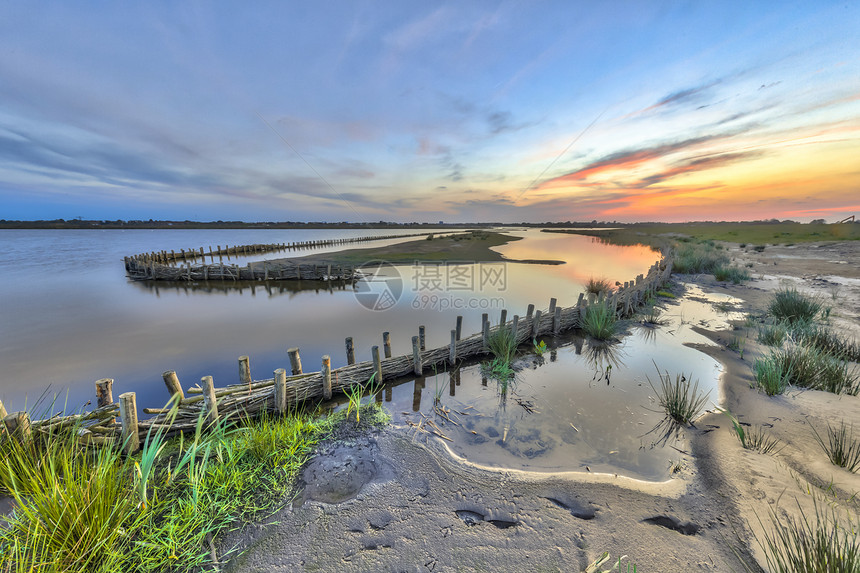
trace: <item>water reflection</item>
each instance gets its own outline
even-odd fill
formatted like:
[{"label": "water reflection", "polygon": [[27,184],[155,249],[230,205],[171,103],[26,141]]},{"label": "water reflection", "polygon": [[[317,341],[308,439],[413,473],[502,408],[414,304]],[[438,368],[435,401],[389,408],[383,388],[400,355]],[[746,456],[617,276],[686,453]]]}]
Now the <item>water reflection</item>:
[{"label": "water reflection", "polygon": [[257,292],[266,293],[269,297],[302,292],[311,292],[318,293],[340,291],[352,291],[357,281],[345,280],[319,281],[308,280],[258,281],[198,281],[194,282],[176,281],[147,281],[135,281],[131,283],[136,288],[159,297],[164,293],[181,293],[187,295],[222,295],[237,294],[242,295],[247,292],[252,296],[256,296]]}]

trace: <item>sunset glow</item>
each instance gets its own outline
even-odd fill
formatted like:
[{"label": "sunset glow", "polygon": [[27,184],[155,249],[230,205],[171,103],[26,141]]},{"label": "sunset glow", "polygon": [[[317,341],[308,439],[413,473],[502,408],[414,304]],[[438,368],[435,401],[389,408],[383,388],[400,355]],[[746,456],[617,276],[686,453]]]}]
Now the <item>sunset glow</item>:
[{"label": "sunset glow", "polygon": [[860,189],[860,4],[850,2],[628,3],[366,3],[174,6],[5,3],[0,24],[0,218],[379,221],[659,221],[842,218],[856,213]]}]

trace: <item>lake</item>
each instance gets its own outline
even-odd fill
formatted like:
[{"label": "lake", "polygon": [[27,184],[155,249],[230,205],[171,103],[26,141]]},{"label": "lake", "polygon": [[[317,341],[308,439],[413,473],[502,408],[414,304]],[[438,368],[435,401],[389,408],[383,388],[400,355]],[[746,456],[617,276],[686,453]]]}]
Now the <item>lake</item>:
[{"label": "lake", "polygon": [[[390,331],[394,355],[411,353],[411,337],[425,324],[428,348],[447,344],[457,315],[464,316],[463,335],[479,331],[483,312],[495,323],[502,309],[523,316],[529,303],[545,310],[554,296],[562,306],[574,305],[588,278],[600,277],[623,282],[645,272],[660,256],[648,248],[605,245],[587,236],[541,233],[535,230],[504,230],[523,239],[496,249],[510,259],[562,259],[563,265],[461,262],[445,266],[398,265],[385,270],[398,276],[403,288],[386,310],[370,310],[350,285],[271,283],[187,285],[130,281],[124,274],[123,256],[150,251],[254,243],[275,243],[394,234],[391,230],[0,230],[4,253],[0,264],[2,312],[0,397],[9,411],[30,407],[44,395],[75,408],[94,398],[94,380],[114,377],[114,394],[136,390],[139,406],[160,407],[168,398],[160,373],[175,369],[185,388],[211,374],[219,387],[238,381],[237,356],[249,355],[254,379],[269,378],[275,368],[289,367],[286,348],[299,346],[305,371],[318,370],[322,354],[331,355],[333,368],[345,364],[344,337],[353,336],[357,361],[369,360],[372,345],[382,345],[382,331]],[[677,337],[638,333],[635,328],[615,349],[614,381],[574,407],[594,414],[602,403],[606,415],[622,415],[607,392],[630,393],[629,384],[641,389],[645,371],[656,372],[650,362],[656,348],[675,348],[659,367],[692,372],[709,388],[716,388],[716,362],[682,345]],[[531,400],[545,413],[574,394],[570,382],[567,389],[554,379],[592,379],[596,360],[569,338],[546,341],[556,348],[554,358],[525,368],[509,398]],[[522,453],[529,446],[501,447],[496,455],[482,443],[471,447],[463,438],[457,452],[478,463],[532,467],[539,469],[579,468],[580,462],[563,461],[573,455],[588,459],[584,454],[548,446],[530,457]],[[560,412],[531,417],[541,423],[512,422],[516,416],[525,419],[522,406],[501,405],[493,396],[499,428],[533,436],[552,434],[544,422]],[[489,415],[478,366],[463,366],[456,398],[461,408],[471,405]],[[408,405],[414,403],[415,385],[401,384],[392,390],[393,410],[401,411],[398,394],[409,394]],[[357,246],[258,255],[254,260],[316,253]],[[449,382],[428,377],[421,382],[431,404],[437,388]],[[636,475],[654,477],[661,473],[634,460],[627,464]],[[396,242],[396,240],[361,243],[363,249]],[[250,258],[232,258],[230,262],[245,264]]]}]

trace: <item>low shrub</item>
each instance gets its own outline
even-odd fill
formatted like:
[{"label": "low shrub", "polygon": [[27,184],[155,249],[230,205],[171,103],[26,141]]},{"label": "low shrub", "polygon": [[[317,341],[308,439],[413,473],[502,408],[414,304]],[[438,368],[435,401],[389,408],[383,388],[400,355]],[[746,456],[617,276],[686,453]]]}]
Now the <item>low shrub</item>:
[{"label": "low shrub", "polygon": [[769,304],[768,309],[769,314],[778,320],[784,320],[791,324],[801,321],[812,321],[819,313],[822,309],[822,305],[821,301],[798,292],[795,288],[783,288],[775,292]]}]

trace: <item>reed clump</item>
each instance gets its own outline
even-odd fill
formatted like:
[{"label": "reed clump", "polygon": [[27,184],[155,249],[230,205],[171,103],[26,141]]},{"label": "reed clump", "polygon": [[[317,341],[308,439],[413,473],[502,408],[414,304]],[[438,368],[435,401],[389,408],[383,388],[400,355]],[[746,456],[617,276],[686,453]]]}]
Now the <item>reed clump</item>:
[{"label": "reed clump", "polygon": [[813,425],[812,427],[815,437],[827,455],[832,464],[844,468],[853,473],[860,471],[860,440],[854,438],[853,425],[846,426],[844,419],[836,429],[827,424],[827,442],[823,439]]},{"label": "reed clump", "polygon": [[700,242],[688,241],[676,244],[674,249],[673,270],[680,273],[690,274],[697,273],[713,273],[715,269],[726,267],[730,261],[730,257],[722,250],[717,250],[713,241]]},{"label": "reed clump", "polygon": [[735,284],[739,284],[752,278],[750,273],[745,269],[732,265],[726,266],[718,266],[713,269],[713,273],[716,280],[721,281],[729,281]]},{"label": "reed clump", "polygon": [[783,349],[772,350],[770,354],[756,361],[755,368],[757,382],[764,387],[769,395],[774,395],[768,389],[781,387],[782,391],[789,385],[840,394],[857,395],[860,391],[860,379],[854,366],[847,360],[815,348],[799,345],[793,345]]},{"label": "reed clump", "polygon": [[612,288],[612,284],[607,278],[598,278],[590,277],[585,285],[587,293],[598,295],[602,292],[609,292]]},{"label": "reed clump", "polygon": [[609,340],[615,337],[618,330],[618,321],[615,309],[606,301],[602,301],[586,306],[582,318],[582,329],[590,336],[598,340]]},{"label": "reed clump", "polygon": [[775,292],[768,306],[768,313],[777,320],[786,321],[790,324],[794,324],[801,321],[810,322],[818,316],[822,309],[823,304],[820,300],[803,294],[798,291],[794,288],[783,288]]},{"label": "reed clump", "polygon": [[657,396],[657,400],[668,417],[681,425],[689,425],[703,410],[709,394],[702,394],[698,392],[698,381],[693,382],[684,375],[677,374],[673,382],[667,370],[665,375],[657,369],[660,382],[659,388],[654,386],[650,379],[646,378]]}]

